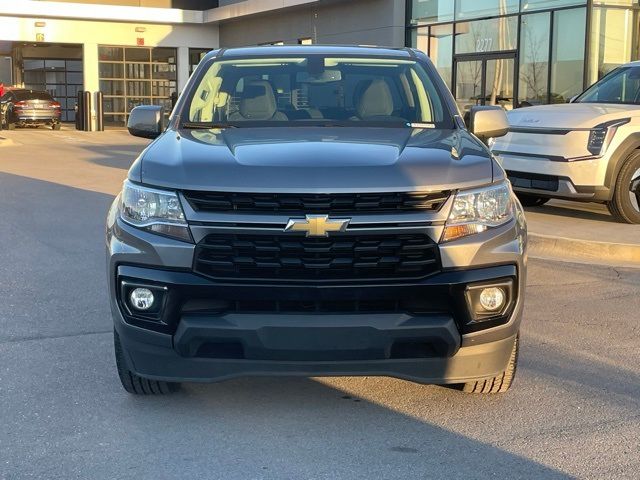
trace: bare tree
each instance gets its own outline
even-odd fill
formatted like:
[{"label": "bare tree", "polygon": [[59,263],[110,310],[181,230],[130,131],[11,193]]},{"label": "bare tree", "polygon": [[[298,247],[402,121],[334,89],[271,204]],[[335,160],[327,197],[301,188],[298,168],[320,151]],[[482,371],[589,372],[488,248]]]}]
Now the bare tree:
[{"label": "bare tree", "polygon": [[527,88],[527,97],[531,99],[542,99],[546,96],[547,86],[547,64],[546,57],[548,54],[548,48],[544,44],[546,43],[541,34],[537,36],[531,35],[530,31],[525,35],[526,43],[527,61],[522,67],[520,73],[520,80]]}]

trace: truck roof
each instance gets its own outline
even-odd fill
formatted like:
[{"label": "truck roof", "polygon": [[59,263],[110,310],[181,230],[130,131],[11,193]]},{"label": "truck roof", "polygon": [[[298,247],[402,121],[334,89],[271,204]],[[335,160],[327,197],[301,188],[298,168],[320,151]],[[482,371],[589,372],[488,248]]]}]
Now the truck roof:
[{"label": "truck roof", "polygon": [[223,48],[211,51],[204,58],[219,57],[271,56],[300,54],[305,55],[313,54],[328,55],[361,55],[382,56],[404,58],[408,58],[416,56],[416,52],[408,48],[400,48],[376,46],[336,45],[268,45],[264,46],[257,46],[230,48]]}]

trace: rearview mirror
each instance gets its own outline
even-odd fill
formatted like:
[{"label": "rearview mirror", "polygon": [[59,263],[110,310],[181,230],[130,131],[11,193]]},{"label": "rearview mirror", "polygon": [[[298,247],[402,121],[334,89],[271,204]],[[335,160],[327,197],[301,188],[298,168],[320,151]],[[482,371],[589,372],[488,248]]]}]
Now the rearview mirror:
[{"label": "rearview mirror", "polygon": [[319,73],[298,72],[296,76],[296,83],[317,84],[323,84],[328,83],[337,82],[342,80],[342,74],[340,70],[331,70],[327,69]]},{"label": "rearview mirror", "polygon": [[490,138],[500,137],[506,135],[509,130],[508,120],[505,112],[503,108],[499,106],[475,106],[470,109],[469,120],[469,130],[475,135],[484,143]]},{"label": "rearview mirror", "polygon": [[128,131],[131,135],[144,138],[154,139],[160,135],[164,130],[164,106],[145,105],[143,106],[138,106],[131,110],[127,124]]}]

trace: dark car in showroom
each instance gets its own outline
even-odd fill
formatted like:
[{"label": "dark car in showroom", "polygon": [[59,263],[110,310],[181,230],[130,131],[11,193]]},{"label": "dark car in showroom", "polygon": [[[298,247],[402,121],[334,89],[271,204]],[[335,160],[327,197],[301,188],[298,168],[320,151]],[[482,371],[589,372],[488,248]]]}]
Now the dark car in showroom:
[{"label": "dark car in showroom", "polygon": [[13,89],[5,92],[0,99],[0,112],[2,112],[2,128],[11,130],[18,126],[49,126],[54,130],[59,130],[61,127],[60,119],[61,115],[61,105],[48,92],[28,89]]},{"label": "dark car in showroom", "polygon": [[387,375],[427,384],[452,384],[469,393],[505,393],[515,377],[525,291],[527,235],[523,211],[504,172],[483,142],[508,132],[507,118],[502,107],[474,106],[465,125],[452,96],[429,59],[418,50],[343,46],[273,46],[214,50],[203,59],[183,91],[165,129],[161,106],[139,106],[131,111],[128,126],[133,135],[155,139],[132,164],[122,190],[113,203],[106,222],[107,279],[114,324],[115,358],[124,390],[137,395],[173,392],[181,382],[213,382],[240,376],[273,375],[331,376],[348,375]]}]

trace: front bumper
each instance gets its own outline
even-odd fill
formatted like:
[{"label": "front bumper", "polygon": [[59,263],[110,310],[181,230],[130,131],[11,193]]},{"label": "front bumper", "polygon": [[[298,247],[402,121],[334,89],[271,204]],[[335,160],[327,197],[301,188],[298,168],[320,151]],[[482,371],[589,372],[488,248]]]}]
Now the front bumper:
[{"label": "front bumper", "polygon": [[550,159],[543,156],[528,157],[520,156],[506,152],[501,152],[496,156],[503,167],[507,172],[514,191],[546,197],[561,198],[590,201],[603,201],[609,199],[609,190],[605,185],[605,176],[608,161],[604,158],[598,158],[586,160],[570,161],[559,159]]},{"label": "front bumper", "polygon": [[[517,219],[504,226],[438,246],[443,270],[420,280],[371,281],[303,285],[299,282],[276,283],[238,282],[206,278],[192,272],[195,245],[160,236],[131,227],[118,219],[117,198],[107,218],[107,265],[112,313],[116,331],[125,350],[125,360],[129,369],[140,376],[157,380],[212,382],[245,375],[300,375],[305,376],[386,375],[424,383],[458,383],[495,376],[506,369],[522,317],[526,275],[526,225],[521,207],[516,203]],[[499,318],[480,324],[470,324],[465,294],[466,286],[502,282],[506,279],[513,282],[512,302]],[[122,300],[128,298],[122,282],[129,286],[145,286],[157,289],[162,297],[163,313],[149,319],[133,315]],[[443,226],[414,227],[434,238],[440,238]],[[406,310],[389,308],[389,302],[414,306]],[[191,230],[204,238],[203,228],[219,228],[198,226]],[[277,311],[263,306],[274,302],[280,305]],[[220,309],[216,306],[218,299],[227,302]],[[307,303],[321,311],[307,311]],[[371,302],[384,305],[381,312]],[[246,304],[256,305],[254,312]],[[361,305],[370,305],[360,312]]]},{"label": "front bumper", "polygon": [[[496,375],[505,370],[522,315],[522,302],[519,294],[500,323],[502,330],[498,337],[489,335],[486,343],[479,337],[463,346],[464,315],[461,311],[466,285],[512,279],[518,284],[518,272],[515,264],[487,268],[444,272],[411,285],[392,285],[301,287],[293,285],[268,286],[220,284],[191,273],[119,265],[111,305],[116,329],[124,348],[129,369],[142,377],[171,381],[217,381],[243,375],[386,375],[424,383],[457,383]],[[217,298],[251,301],[267,298],[289,299],[322,298],[368,300],[431,298],[432,312],[413,313],[283,313],[257,312],[251,313],[211,312],[211,300]],[[126,306],[126,300],[117,288],[124,284],[130,286],[148,286],[161,294],[166,316],[159,320],[136,318]]]}]

